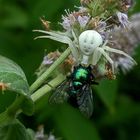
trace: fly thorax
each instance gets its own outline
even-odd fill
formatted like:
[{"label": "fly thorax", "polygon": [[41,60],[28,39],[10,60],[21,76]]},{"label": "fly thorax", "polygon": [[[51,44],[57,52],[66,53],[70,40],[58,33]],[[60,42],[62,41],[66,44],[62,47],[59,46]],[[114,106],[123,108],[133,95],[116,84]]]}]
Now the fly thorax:
[{"label": "fly thorax", "polygon": [[76,71],[75,76],[75,80],[78,81],[83,82],[84,79],[85,81],[88,77],[88,71],[86,69],[80,68]]}]

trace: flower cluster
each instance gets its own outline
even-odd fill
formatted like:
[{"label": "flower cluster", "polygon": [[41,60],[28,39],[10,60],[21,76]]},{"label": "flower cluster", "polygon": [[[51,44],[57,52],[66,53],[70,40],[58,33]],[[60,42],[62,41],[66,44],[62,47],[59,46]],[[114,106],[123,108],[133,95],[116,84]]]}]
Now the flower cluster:
[{"label": "flower cluster", "polygon": [[[36,73],[37,77],[40,77],[53,63],[59,58],[62,53],[57,50],[57,51],[52,52],[48,54],[45,54],[45,55],[41,64],[40,65],[38,69],[37,68],[35,75]],[[66,60],[65,58],[65,61],[60,65],[58,69],[56,69],[56,73],[54,75],[54,72],[52,76],[51,74],[51,77],[55,77],[59,72],[60,70],[61,72],[62,73],[66,75],[69,71],[70,72],[73,65],[75,65],[75,62],[72,56],[70,54]]]},{"label": "flower cluster", "polygon": [[67,15],[65,17],[63,14],[62,19],[63,20],[61,24],[62,25],[64,29],[69,30],[71,30],[71,28],[76,27],[76,29],[79,25],[81,28],[85,28],[86,24],[89,22],[90,16],[87,14],[83,15],[85,14],[81,14],[84,12],[80,7],[80,11],[78,12],[68,13],[70,12],[66,11]]},{"label": "flower cluster", "polygon": [[[121,28],[115,28],[111,33],[110,31],[109,37],[111,38],[109,38],[112,43],[110,43],[110,46],[117,49],[124,50],[127,54],[132,55],[136,54],[135,53],[135,49],[138,45],[140,42],[140,21],[139,23],[140,18],[140,14],[138,13],[133,15],[130,18],[130,30],[126,30]],[[120,67],[124,73],[125,73],[132,69],[134,65],[129,60],[130,59],[125,58],[122,56],[118,56],[114,54],[111,54],[111,56],[116,63],[115,62],[116,67]]]},{"label": "flower cluster", "polygon": [[[81,6],[77,7],[77,11],[70,12],[70,11],[65,9],[66,15],[62,15],[62,20],[61,24],[64,30],[63,32],[37,30],[39,32],[47,34],[46,36],[40,36],[37,38],[47,38],[58,41],[62,43],[68,44],[74,57],[70,59],[75,63],[71,63],[72,65],[76,63],[77,64],[84,62],[84,64],[92,64],[96,70],[99,77],[104,75],[105,76],[113,78],[115,73],[117,72],[119,66],[124,71],[131,69],[136,63],[129,55],[133,54],[134,47],[132,46],[128,48],[126,47],[122,47],[121,43],[119,44],[120,41],[117,40],[118,37],[115,37],[116,32],[118,29],[121,30],[130,29],[130,23],[128,20],[127,12],[133,5],[133,0],[117,0],[119,1],[111,0],[81,0]],[[52,65],[54,57],[44,56],[44,59],[41,65]],[[86,46],[82,45],[87,42]],[[126,40],[123,37],[122,40]],[[121,37],[118,38],[121,40]]]},{"label": "flower cluster", "polygon": [[132,0],[117,0],[119,1],[111,0],[81,0],[81,5],[78,9],[80,10],[71,12],[69,11],[70,10],[66,11],[66,16],[62,15],[62,22],[61,24],[66,31],[80,29],[80,30],[79,34],[85,30],[91,29],[96,30],[100,32],[105,32],[112,29],[116,26],[120,26],[124,28],[128,27],[129,23],[128,19],[127,12],[130,7],[132,7]]}]

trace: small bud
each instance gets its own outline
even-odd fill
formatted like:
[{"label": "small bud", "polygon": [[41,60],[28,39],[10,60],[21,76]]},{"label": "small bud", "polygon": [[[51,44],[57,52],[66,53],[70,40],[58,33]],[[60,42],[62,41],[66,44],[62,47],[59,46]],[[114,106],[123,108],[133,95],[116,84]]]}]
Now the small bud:
[{"label": "small bud", "polygon": [[76,17],[75,19],[74,13],[70,13],[68,9],[68,11],[66,10],[65,9],[66,15],[67,16],[62,15],[62,21],[63,19],[62,23],[60,23],[63,27],[65,30],[70,30],[75,23],[76,21]]},{"label": "small bud", "polygon": [[48,56],[44,56],[42,64],[45,65],[49,65],[53,63],[53,58],[48,58]]},{"label": "small bud", "polygon": [[46,30],[49,31],[50,29],[50,21],[45,20],[41,18],[40,19],[41,21]]},{"label": "small bud", "polygon": [[90,18],[89,16],[78,16],[78,21],[81,27],[84,28],[88,22]]},{"label": "small bud", "polygon": [[121,7],[122,11],[127,12],[129,9],[130,8],[134,5],[134,0],[123,0],[121,4]]},{"label": "small bud", "polygon": [[119,12],[117,12],[117,16],[120,23],[123,28],[127,28],[128,27],[128,23],[129,23],[127,14]]}]

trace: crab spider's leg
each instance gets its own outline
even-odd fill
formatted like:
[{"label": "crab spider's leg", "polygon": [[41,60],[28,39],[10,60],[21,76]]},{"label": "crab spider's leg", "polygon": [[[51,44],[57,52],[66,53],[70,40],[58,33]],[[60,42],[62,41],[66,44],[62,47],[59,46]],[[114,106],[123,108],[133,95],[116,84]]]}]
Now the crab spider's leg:
[{"label": "crab spider's leg", "polygon": [[123,55],[127,57],[131,60],[133,60],[131,61],[135,63],[133,64],[137,64],[137,62],[130,56],[126,53],[120,50],[108,47],[109,46],[104,46],[104,49],[107,51],[117,53]]},{"label": "crab spider's leg", "polygon": [[75,45],[75,47],[79,48],[78,42],[78,38],[77,40],[76,35],[72,29],[72,36],[74,37],[74,41],[73,42]]},{"label": "crab spider's leg", "polygon": [[[40,36],[35,38],[35,39],[40,38],[49,38],[53,40],[59,41],[59,42],[67,44],[73,44],[72,40],[66,36],[65,36],[61,34],[59,34],[60,32],[59,33],[55,32],[51,32],[40,30],[34,30],[34,31],[43,33],[48,34],[47,36]],[[52,37],[54,38],[51,38],[48,36],[49,35]]]},{"label": "crab spider's leg", "polygon": [[68,38],[63,37],[65,38],[58,38],[53,36],[49,36],[45,35],[47,36],[39,36],[34,39],[43,38],[48,38],[62,43],[67,44],[68,44],[71,50],[73,55],[76,60],[78,59],[78,52],[76,48],[75,46],[74,48],[73,42]]},{"label": "crab spider's leg", "polygon": [[[92,65],[96,65],[99,60],[101,56],[101,52],[99,52],[98,47],[96,48],[95,49],[93,53],[92,61]],[[107,44],[108,40],[106,40],[101,48],[103,47]],[[84,57],[83,56],[83,58],[84,58]],[[86,61],[87,61],[87,60],[86,59]]]},{"label": "crab spider's leg", "polygon": [[72,29],[72,34],[74,38],[74,40],[77,44],[78,42],[78,40],[74,31]]},{"label": "crab spider's leg", "polygon": [[[56,31],[58,32],[54,32],[56,33],[63,36],[66,36],[65,32]],[[52,30],[52,32],[53,32],[53,31]]]},{"label": "crab spider's leg", "polygon": [[[64,40],[64,42],[62,41],[58,41],[64,43],[66,42],[66,44],[69,44],[67,42],[72,42],[72,40],[64,34],[65,33],[50,31],[52,32],[41,30],[34,30],[32,31],[39,32],[55,37],[60,39],[58,40]],[[56,41],[57,41],[57,40],[56,39]]]},{"label": "crab spider's leg", "polygon": [[62,43],[67,44],[69,43],[64,39],[65,38],[61,39],[53,36],[44,35],[46,36],[39,36],[34,39],[44,38],[48,38]]},{"label": "crab spider's leg", "polygon": [[101,52],[99,52],[98,47],[94,50],[93,54],[92,63],[94,65],[96,65],[99,60],[101,56]]},{"label": "crab spider's leg", "polygon": [[115,69],[114,68],[114,62],[113,61],[109,56],[103,49],[104,48],[98,48],[98,50],[99,50],[102,55],[103,53],[103,55],[107,60],[108,62],[109,60],[110,65],[111,63],[112,69],[113,74]]},{"label": "crab spider's leg", "polygon": [[[55,32],[51,31],[51,32],[40,30],[34,30],[35,32],[39,32],[44,33],[50,35],[54,37],[56,37],[62,40],[67,40],[67,42],[72,42],[70,39],[69,37],[68,39],[67,35],[66,37],[64,33],[59,32]],[[72,34],[74,38],[74,39],[77,43],[78,41],[75,34],[73,30],[72,29]],[[58,41],[64,43],[66,42],[60,41]],[[65,43],[68,44],[70,43]]]},{"label": "crab spider's leg", "polygon": [[75,45],[74,47],[72,40],[71,42],[68,43],[70,44],[68,44],[70,48],[75,59],[78,60],[79,58],[79,54],[77,49]]},{"label": "crab spider's leg", "polygon": [[44,33],[49,35],[44,36],[40,36],[35,39],[40,38],[47,38],[58,41],[62,43],[68,44],[71,50],[73,55],[76,60],[78,59],[78,53],[77,49],[73,44],[72,40],[66,36],[61,34],[60,32],[56,33],[58,32],[51,32],[40,30],[35,30],[33,31]]},{"label": "crab spider's leg", "polygon": [[48,31],[40,30],[33,30],[34,32],[38,32],[42,33],[53,36],[60,38],[63,37],[68,37],[66,36],[63,34],[62,34],[59,32],[49,31],[51,32]]},{"label": "crab spider's leg", "polygon": [[[62,32],[56,31],[51,31],[37,30],[33,30],[34,32],[38,32],[42,33],[53,36],[60,38],[62,37],[63,39],[64,37],[68,38],[66,34]],[[74,38],[75,40],[76,35]],[[74,33],[71,34],[74,35]]]},{"label": "crab spider's leg", "polygon": [[108,40],[105,40],[104,44],[100,47],[104,48],[108,42]]}]

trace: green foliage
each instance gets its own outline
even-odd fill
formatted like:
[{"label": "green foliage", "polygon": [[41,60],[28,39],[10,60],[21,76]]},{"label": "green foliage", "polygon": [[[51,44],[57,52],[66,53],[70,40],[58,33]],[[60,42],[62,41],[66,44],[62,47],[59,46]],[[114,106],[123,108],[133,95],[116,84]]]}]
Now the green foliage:
[{"label": "green foliage", "polygon": [[[59,129],[66,140],[83,140],[88,139],[86,140],[91,140],[96,139],[94,140],[99,140],[100,138],[95,127],[93,123],[92,123],[87,119],[82,116],[81,115],[79,111],[73,109],[68,106],[65,105],[65,107],[58,107],[58,108],[55,112],[53,117],[55,122],[56,122],[57,128],[58,129]],[[58,110],[60,111],[57,111]]]},{"label": "green foliage", "polygon": [[24,113],[28,114],[32,114],[33,107],[33,103],[31,99],[30,100],[29,91],[29,86],[24,73],[20,67],[15,63],[11,60],[5,57],[1,56],[0,57],[0,80],[2,85],[2,89],[1,89],[4,93],[4,90],[8,90],[13,91],[10,93],[16,93],[25,98],[23,103],[22,101],[21,104],[21,108],[22,108]]},{"label": "green foliage", "polygon": [[29,92],[29,88],[25,75],[20,67],[15,63],[9,59],[5,57],[1,56],[0,57],[0,81],[5,84],[6,84],[8,89],[16,92],[26,96],[26,94],[30,93]]},{"label": "green foliage", "polygon": [[3,140],[34,140],[30,138],[28,133],[24,126],[17,120],[13,120],[13,121],[3,126],[0,126],[0,139]]},{"label": "green foliage", "polygon": [[107,80],[102,80],[99,84],[95,89],[96,89],[97,93],[106,106],[107,106],[112,113],[114,111],[114,107],[117,94],[117,89],[118,87],[117,82],[119,81],[115,80],[109,80],[111,81]]}]

